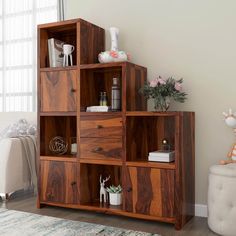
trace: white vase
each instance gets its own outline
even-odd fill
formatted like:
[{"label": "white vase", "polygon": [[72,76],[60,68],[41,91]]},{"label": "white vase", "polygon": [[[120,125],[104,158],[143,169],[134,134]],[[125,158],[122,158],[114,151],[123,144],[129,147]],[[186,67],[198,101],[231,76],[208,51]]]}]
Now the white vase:
[{"label": "white vase", "polygon": [[113,205],[121,205],[122,203],[122,193],[109,193],[110,204]]},{"label": "white vase", "polygon": [[110,31],[111,43],[111,49],[110,51],[106,51],[99,53],[98,58],[99,62],[102,63],[117,62],[128,61],[129,59],[129,55],[123,51],[119,51],[118,46],[118,41],[119,29],[115,27],[112,27],[108,30]]},{"label": "white vase", "polygon": [[118,51],[118,39],[119,29],[115,27],[112,27],[108,30],[110,30],[111,44],[111,51]]}]

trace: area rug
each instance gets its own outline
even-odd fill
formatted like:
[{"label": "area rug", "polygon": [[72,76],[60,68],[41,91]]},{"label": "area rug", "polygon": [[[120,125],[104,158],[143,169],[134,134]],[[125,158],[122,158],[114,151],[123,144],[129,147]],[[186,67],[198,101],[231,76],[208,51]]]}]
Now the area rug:
[{"label": "area rug", "polygon": [[153,234],[137,231],[127,230],[119,228],[101,225],[63,219],[53,217],[43,216],[36,214],[12,210],[0,209],[0,235],[3,236],[66,236],[93,236],[97,235],[102,236],[155,236],[160,236],[157,234]]}]

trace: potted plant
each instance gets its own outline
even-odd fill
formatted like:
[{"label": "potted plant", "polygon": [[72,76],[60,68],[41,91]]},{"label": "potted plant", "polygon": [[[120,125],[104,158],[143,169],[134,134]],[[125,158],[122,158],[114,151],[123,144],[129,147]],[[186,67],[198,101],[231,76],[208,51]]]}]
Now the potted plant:
[{"label": "potted plant", "polygon": [[167,111],[169,107],[171,99],[175,101],[183,103],[186,99],[187,94],[181,91],[182,89],[182,85],[183,79],[175,80],[175,79],[171,77],[167,79],[163,79],[163,78],[159,76],[158,78],[154,79],[149,82],[145,83],[145,84],[140,90],[141,93],[148,99],[153,98],[154,100],[154,106],[155,110]]},{"label": "potted plant", "polygon": [[110,187],[106,187],[108,188],[106,189],[109,194],[110,204],[113,205],[121,205],[122,203],[122,188],[119,184],[118,186],[111,185]]}]

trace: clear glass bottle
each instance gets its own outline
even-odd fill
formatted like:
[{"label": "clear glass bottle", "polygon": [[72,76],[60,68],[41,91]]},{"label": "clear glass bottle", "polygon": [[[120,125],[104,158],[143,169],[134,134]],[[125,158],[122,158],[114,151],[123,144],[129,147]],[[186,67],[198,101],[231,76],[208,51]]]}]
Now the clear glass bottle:
[{"label": "clear glass bottle", "polygon": [[100,92],[99,103],[100,106],[103,106],[103,99],[104,95],[103,97],[103,92]]},{"label": "clear glass bottle", "polygon": [[103,104],[102,102],[103,106],[107,106],[107,95],[105,91],[103,94]]},{"label": "clear glass bottle", "polygon": [[111,110],[114,111],[120,111],[121,109],[121,105],[120,92],[119,79],[117,78],[113,78],[112,92],[111,105]]}]

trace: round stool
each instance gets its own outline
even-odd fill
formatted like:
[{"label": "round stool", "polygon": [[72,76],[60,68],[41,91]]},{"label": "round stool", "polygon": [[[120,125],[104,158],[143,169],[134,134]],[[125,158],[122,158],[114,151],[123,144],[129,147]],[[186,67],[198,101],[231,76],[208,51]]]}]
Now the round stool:
[{"label": "round stool", "polygon": [[209,177],[208,200],[208,224],[211,230],[221,235],[229,235],[236,236],[236,164],[232,164],[225,165],[215,165],[210,168],[209,173]]}]

